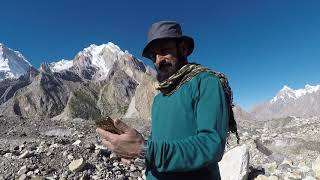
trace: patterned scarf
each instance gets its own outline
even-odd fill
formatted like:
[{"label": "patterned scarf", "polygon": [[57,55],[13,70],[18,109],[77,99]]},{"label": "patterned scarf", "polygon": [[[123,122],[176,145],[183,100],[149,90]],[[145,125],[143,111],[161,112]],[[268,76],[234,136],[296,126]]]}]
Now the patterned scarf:
[{"label": "patterned scarf", "polygon": [[156,85],[156,89],[161,91],[164,95],[169,96],[175,92],[178,89],[186,82],[192,79],[193,77],[202,72],[207,72],[211,73],[215,75],[220,74],[218,73],[213,71],[199,64],[194,63],[190,63],[185,65],[181,68],[174,74],[167,79],[161,82],[160,82]]}]

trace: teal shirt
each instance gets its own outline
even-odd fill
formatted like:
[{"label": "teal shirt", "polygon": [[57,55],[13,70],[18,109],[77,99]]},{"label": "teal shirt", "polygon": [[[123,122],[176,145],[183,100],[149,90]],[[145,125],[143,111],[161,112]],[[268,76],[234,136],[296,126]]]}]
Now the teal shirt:
[{"label": "teal shirt", "polygon": [[162,92],[155,96],[153,101],[151,114],[152,118],[152,125],[151,134],[147,142],[146,162],[147,164],[146,174],[147,180],[158,179],[163,179],[167,180],[174,179],[220,179],[218,163],[221,159],[224,151],[226,140],[228,125],[228,107],[222,86],[218,78],[206,72],[201,72],[189,81],[185,83],[175,92],[169,96],[164,96]]}]

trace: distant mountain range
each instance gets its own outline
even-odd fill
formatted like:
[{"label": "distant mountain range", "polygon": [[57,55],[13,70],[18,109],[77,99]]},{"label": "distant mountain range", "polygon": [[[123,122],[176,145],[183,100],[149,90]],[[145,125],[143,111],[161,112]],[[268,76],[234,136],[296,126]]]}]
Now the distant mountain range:
[{"label": "distant mountain range", "polygon": [[[5,113],[12,113],[24,116],[32,116],[70,118],[77,117],[88,119],[92,119],[106,115],[118,117],[130,117],[150,119],[150,108],[153,97],[157,92],[152,85],[156,82],[155,78],[156,72],[151,68],[135,57],[127,51],[123,51],[116,45],[110,42],[106,44],[98,45],[93,44],[77,53],[72,60],[61,60],[47,64],[41,64],[40,69],[35,69],[21,53],[8,48],[0,43],[0,112]],[[239,105],[234,108],[236,118],[242,120],[268,120],[291,116],[303,117],[320,116],[320,85],[312,86],[307,84],[304,88],[295,90],[285,86],[269,101],[256,105],[248,112],[244,111]]]},{"label": "distant mountain range", "polygon": [[78,117],[85,119],[94,119],[105,116],[135,118],[150,119],[150,108],[153,97],[157,91],[152,87],[155,80],[155,71],[146,65],[127,51],[122,51],[116,44],[110,43],[99,45],[93,44],[76,54],[75,58],[71,60],[62,60],[48,64],[41,64],[40,68],[36,69],[18,52],[10,49],[1,44],[0,63],[0,74],[3,75],[0,82],[0,113],[5,114],[15,114],[28,117],[55,118],[65,119]]},{"label": "distant mountain range", "polygon": [[306,85],[305,88],[294,90],[285,85],[276,95],[276,96],[269,101],[254,106],[250,112],[251,115],[256,118],[254,119],[263,120],[286,117],[287,116],[307,117],[316,116],[320,116],[320,85],[310,86],[312,85]]},{"label": "distant mountain range", "polygon": [[262,121],[274,119],[283,118],[290,116],[301,117],[307,117],[320,116],[320,85],[310,86],[312,85],[307,85],[301,89],[294,90],[285,85],[271,100],[256,105],[248,112],[244,110],[239,106],[235,106],[234,110],[236,118],[242,120],[257,120]]}]

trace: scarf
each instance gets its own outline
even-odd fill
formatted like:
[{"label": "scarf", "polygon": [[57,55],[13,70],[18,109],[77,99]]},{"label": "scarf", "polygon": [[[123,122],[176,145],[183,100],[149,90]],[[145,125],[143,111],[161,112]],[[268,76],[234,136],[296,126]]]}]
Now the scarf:
[{"label": "scarf", "polygon": [[172,75],[167,79],[161,82],[160,82],[156,85],[156,89],[161,91],[164,95],[169,96],[175,92],[178,89],[186,82],[192,79],[193,77],[202,72],[208,72],[215,75],[220,74],[220,73],[215,72],[199,64],[193,63],[189,63],[180,68],[177,72]]}]

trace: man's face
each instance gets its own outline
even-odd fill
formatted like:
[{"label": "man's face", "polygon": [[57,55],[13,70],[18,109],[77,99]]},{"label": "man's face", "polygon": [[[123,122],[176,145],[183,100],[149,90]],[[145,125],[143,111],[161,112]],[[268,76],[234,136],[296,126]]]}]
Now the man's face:
[{"label": "man's face", "polygon": [[182,54],[184,53],[179,49],[177,49],[177,45],[175,40],[169,39],[165,39],[163,40],[159,40],[155,42],[151,48],[150,52],[151,58],[157,71],[157,79],[160,83],[161,82],[165,80],[175,73],[177,71],[184,65],[186,64],[186,59]]}]

